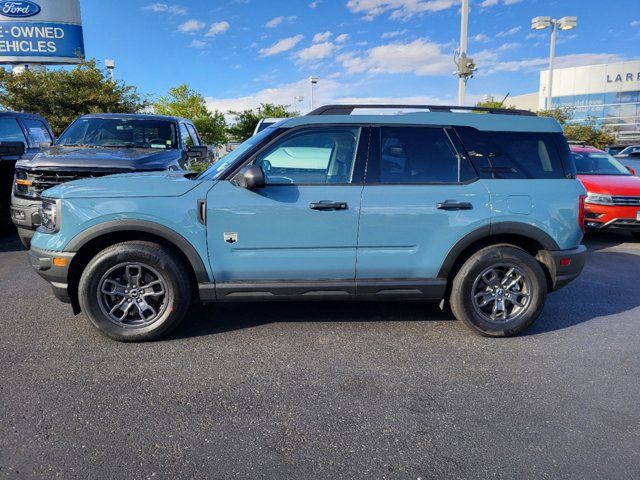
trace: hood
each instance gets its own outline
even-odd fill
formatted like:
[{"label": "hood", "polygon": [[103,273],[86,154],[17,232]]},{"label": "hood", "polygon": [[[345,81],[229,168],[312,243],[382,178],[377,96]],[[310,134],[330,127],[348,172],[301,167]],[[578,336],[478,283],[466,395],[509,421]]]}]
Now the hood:
[{"label": "hood", "polygon": [[48,169],[52,168],[59,169],[86,170],[134,171],[139,170],[160,170],[166,168],[168,164],[179,158],[181,154],[180,150],[169,150],[134,148],[74,147],[55,146],[46,149],[35,155],[32,159],[19,161],[16,166],[31,169]]},{"label": "hood", "polygon": [[182,171],[183,172],[154,172],[111,175],[103,177],[78,180],[62,184],[44,191],[42,196],[50,198],[72,199],[81,198],[121,198],[144,197],[175,197],[183,195],[203,182],[187,178],[191,173]]},{"label": "hood", "polygon": [[582,182],[588,192],[611,195],[622,196],[640,196],[640,178],[635,176],[617,175],[578,175],[578,179]]}]

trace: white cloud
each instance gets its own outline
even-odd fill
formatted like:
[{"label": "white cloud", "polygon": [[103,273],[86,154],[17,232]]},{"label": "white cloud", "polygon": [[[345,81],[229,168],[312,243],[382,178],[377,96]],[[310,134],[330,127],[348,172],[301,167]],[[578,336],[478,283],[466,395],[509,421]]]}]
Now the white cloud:
[{"label": "white cloud", "polygon": [[222,21],[220,22],[216,22],[212,23],[206,35],[208,37],[210,37],[225,33],[228,29],[229,29],[230,25],[227,21]]},{"label": "white cloud", "polygon": [[321,43],[316,43],[309,47],[301,50],[296,53],[296,58],[301,62],[306,62],[314,60],[318,60],[326,58],[332,54],[336,49],[336,45],[330,42],[323,42]]},{"label": "white cloud", "polygon": [[320,2],[320,0],[314,0],[309,5],[308,4],[309,8],[315,9],[318,5]]},{"label": "white cloud", "polygon": [[[487,75],[499,72],[509,72],[532,71],[546,69],[548,65],[548,57],[543,57],[501,62],[498,62],[494,56],[483,63],[478,61],[480,68],[478,73],[482,75]],[[618,54],[594,53],[583,53],[555,57],[555,68],[563,68],[625,61],[624,57]]]},{"label": "white cloud", "polygon": [[478,34],[472,37],[471,36],[471,40],[478,42],[485,42],[489,41],[489,37],[487,35],[483,34]]},{"label": "white cloud", "polygon": [[[486,8],[498,5],[500,2],[500,0],[485,0],[480,3],[480,7],[485,8]],[[502,0],[502,3],[506,6],[515,4],[519,3],[523,0]]]},{"label": "white cloud", "polygon": [[305,36],[299,34],[295,36],[281,39],[268,48],[264,48],[260,50],[260,56],[265,57],[271,56],[288,51],[295,47]]},{"label": "white cloud", "polygon": [[407,29],[403,29],[403,30],[384,32],[381,36],[382,39],[389,39],[404,35],[409,31]]},{"label": "white cloud", "polygon": [[195,19],[190,19],[178,26],[179,31],[185,33],[193,33],[201,30],[205,27],[204,23]]},{"label": "white cloud", "polygon": [[510,29],[503,31],[500,32],[496,34],[496,37],[500,38],[508,36],[513,35],[519,32],[522,28],[521,26],[517,26]]},{"label": "white cloud", "polygon": [[346,53],[337,57],[348,73],[413,73],[420,76],[433,75],[447,75],[453,71],[451,53],[443,52],[442,45],[420,39],[409,43],[391,43],[375,47],[368,50],[363,54]]},{"label": "white cloud", "polygon": [[166,13],[176,15],[187,15],[188,11],[186,8],[179,5],[170,5],[163,3],[156,3],[145,6],[141,9],[148,11],[156,13]]},{"label": "white cloud", "polygon": [[499,46],[498,49],[499,51],[503,51],[510,50],[516,48],[520,46],[520,44],[516,42],[508,42]]},{"label": "white cloud", "polygon": [[451,8],[460,4],[462,0],[348,0],[347,7],[354,13],[358,13],[363,14],[365,20],[371,20],[380,15],[389,12],[392,19],[407,20],[415,15],[427,12],[435,12]]},{"label": "white cloud", "polygon": [[339,43],[342,43],[349,39],[349,34],[344,33],[337,36],[335,40]]},{"label": "white cloud", "polygon": [[640,20],[635,20],[630,23],[630,24],[632,27],[636,27],[640,26]]},{"label": "white cloud", "polygon": [[288,22],[292,22],[296,20],[298,18],[295,16],[278,16],[268,21],[265,25],[266,28],[274,28],[280,25],[286,21]]},{"label": "white cloud", "polygon": [[322,42],[326,41],[332,36],[332,32],[328,31],[324,32],[315,34],[312,40],[313,43]]},{"label": "white cloud", "polygon": [[196,39],[192,40],[190,47],[194,48],[199,49],[205,48],[208,44],[204,41]]}]

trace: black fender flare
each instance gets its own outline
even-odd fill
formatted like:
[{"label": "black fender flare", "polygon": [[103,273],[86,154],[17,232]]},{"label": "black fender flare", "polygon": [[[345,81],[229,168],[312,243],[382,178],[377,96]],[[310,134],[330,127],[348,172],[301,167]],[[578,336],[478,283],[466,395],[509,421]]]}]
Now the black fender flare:
[{"label": "black fender flare", "polygon": [[122,231],[133,231],[151,234],[162,238],[171,243],[181,250],[188,260],[195,274],[196,279],[200,283],[210,282],[208,273],[204,263],[197,251],[189,241],[177,232],[161,224],[155,222],[140,220],[116,220],[102,223],[93,226],[85,230],[73,238],[65,247],[65,251],[77,252],[85,245],[95,239],[107,234]]},{"label": "black fender flare", "polygon": [[461,239],[451,248],[444,261],[438,273],[438,278],[448,278],[449,275],[456,261],[465,250],[473,244],[479,241],[493,236],[506,234],[517,235],[531,239],[537,242],[546,250],[561,250],[556,241],[548,234],[541,229],[533,225],[519,222],[499,222],[494,224],[484,226],[470,232]]}]

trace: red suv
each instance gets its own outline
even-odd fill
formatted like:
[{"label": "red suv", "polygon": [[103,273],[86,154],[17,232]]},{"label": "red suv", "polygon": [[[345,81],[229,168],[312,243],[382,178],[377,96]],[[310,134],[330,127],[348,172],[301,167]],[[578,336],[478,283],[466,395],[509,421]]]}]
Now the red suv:
[{"label": "red suv", "polygon": [[584,225],[586,229],[595,230],[612,229],[629,231],[634,237],[640,239],[640,177],[635,177],[633,173],[608,153],[590,146],[571,146],[572,155],[575,163],[578,179],[582,182],[588,193],[585,202]]}]

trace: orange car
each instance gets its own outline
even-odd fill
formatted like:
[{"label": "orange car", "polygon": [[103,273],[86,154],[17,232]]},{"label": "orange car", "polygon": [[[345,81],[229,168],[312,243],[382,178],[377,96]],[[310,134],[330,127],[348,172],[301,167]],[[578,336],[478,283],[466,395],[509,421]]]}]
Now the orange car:
[{"label": "orange car", "polygon": [[571,149],[575,164],[578,178],[583,184],[588,193],[585,201],[584,224],[585,228],[591,230],[615,229],[629,231],[635,238],[640,239],[640,177],[634,176],[632,172],[609,154],[593,147],[572,146]]}]

